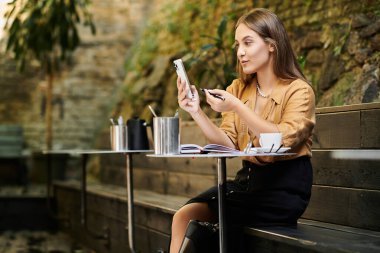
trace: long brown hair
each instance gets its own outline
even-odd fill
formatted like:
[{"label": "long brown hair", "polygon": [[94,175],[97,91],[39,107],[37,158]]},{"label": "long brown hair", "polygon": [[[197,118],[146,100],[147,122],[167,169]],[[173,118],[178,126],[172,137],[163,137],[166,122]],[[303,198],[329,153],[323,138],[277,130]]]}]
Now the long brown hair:
[{"label": "long brown hair", "polygon": [[[266,9],[260,8],[256,8],[240,17],[235,26],[235,30],[240,24],[244,24],[258,34],[265,42],[273,45],[275,49],[273,53],[274,55],[274,74],[279,78],[283,80],[290,80],[301,79],[308,82],[302,72],[290,43],[290,41],[282,21],[272,12]],[[236,68],[242,82],[247,85],[251,83],[256,74],[249,74],[251,75],[244,74],[239,60],[237,60]]]}]

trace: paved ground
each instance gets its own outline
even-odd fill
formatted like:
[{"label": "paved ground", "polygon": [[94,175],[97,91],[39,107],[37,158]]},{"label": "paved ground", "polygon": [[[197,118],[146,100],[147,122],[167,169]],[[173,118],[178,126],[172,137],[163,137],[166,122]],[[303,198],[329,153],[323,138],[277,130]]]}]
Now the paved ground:
[{"label": "paved ground", "polygon": [[20,231],[6,231],[0,232],[0,253],[94,253],[96,252],[86,249],[75,242],[67,235],[61,232],[37,231],[31,231],[24,230]]},{"label": "paved ground", "polygon": [[47,193],[47,186],[44,184],[31,184],[27,186],[15,185],[1,185],[0,190],[0,198],[24,197],[46,197]]},{"label": "paved ground", "polygon": [[[0,253],[95,253],[95,252],[84,248],[63,232],[43,230],[45,228],[39,228],[36,230],[19,230],[13,231],[9,230],[3,231],[0,230]],[[0,219],[10,219],[2,217],[6,214],[10,215],[11,213],[7,212],[10,207],[3,203],[8,203],[9,199],[28,198],[39,198],[45,202],[46,192],[47,192],[46,185],[42,184],[38,185],[33,184],[27,187],[11,185],[0,185]],[[30,212],[27,206],[23,207],[27,210],[26,214]]]}]

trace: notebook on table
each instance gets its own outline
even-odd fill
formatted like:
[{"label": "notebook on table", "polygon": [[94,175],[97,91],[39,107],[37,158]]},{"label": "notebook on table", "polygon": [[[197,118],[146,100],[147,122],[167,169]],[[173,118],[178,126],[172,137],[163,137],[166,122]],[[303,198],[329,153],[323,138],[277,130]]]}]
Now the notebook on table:
[{"label": "notebook on table", "polygon": [[195,144],[182,144],[181,147],[181,153],[184,154],[188,154],[207,153],[236,153],[241,151],[228,147],[223,145],[215,144],[208,144],[202,147],[202,146]]}]

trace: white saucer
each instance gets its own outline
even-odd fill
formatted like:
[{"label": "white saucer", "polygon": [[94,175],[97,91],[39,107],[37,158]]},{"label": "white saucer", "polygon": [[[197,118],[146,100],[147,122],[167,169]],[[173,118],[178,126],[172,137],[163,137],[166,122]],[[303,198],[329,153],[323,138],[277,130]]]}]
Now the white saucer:
[{"label": "white saucer", "polygon": [[[262,153],[269,153],[271,150],[271,153],[276,153],[274,152],[278,149],[276,148],[272,148],[272,151],[270,147],[260,147],[258,148],[251,148],[252,153],[253,152]],[[284,147],[280,148],[277,152],[278,153],[283,153],[291,149],[290,147]]]}]

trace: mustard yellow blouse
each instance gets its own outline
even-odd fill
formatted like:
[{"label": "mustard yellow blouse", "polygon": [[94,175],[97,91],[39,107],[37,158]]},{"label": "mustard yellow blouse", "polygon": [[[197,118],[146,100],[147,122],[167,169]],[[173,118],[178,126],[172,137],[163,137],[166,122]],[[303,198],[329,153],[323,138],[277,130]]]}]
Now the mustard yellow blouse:
[{"label": "mustard yellow blouse", "polygon": [[[260,116],[260,117],[277,125],[278,130],[282,133],[284,147],[292,147],[288,152],[297,153],[293,156],[264,157],[245,157],[242,159],[261,165],[281,160],[293,159],[302,156],[307,156],[311,157],[312,133],[315,123],[315,96],[312,87],[303,80],[298,79],[293,81],[281,81],[277,82]],[[243,120],[238,115],[233,112],[224,112],[222,115],[222,122],[220,127],[228,136],[234,144],[237,149],[243,150],[251,138],[254,147],[260,147],[259,140],[251,131]],[[237,97],[253,111],[256,103],[256,85],[244,85],[240,80],[236,79],[226,90]]]}]

